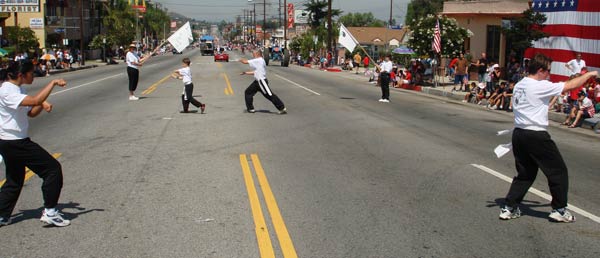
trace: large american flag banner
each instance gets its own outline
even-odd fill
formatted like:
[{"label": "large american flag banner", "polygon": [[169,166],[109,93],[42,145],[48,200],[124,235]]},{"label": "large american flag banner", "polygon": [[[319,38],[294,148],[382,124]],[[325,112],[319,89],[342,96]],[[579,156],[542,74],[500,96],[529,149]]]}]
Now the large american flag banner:
[{"label": "large american flag banner", "polygon": [[434,29],[434,37],[432,43],[432,48],[435,52],[439,54],[441,51],[441,37],[439,24],[439,20],[440,19],[436,20],[436,26]]},{"label": "large american flag banner", "polygon": [[551,68],[551,81],[565,81],[568,77],[570,73],[565,66],[566,63],[575,58],[577,52],[582,53],[582,58],[586,63],[588,69],[600,71],[600,1],[596,0],[532,0],[532,10],[545,14],[547,18],[543,31],[549,34],[549,37],[535,41],[532,47],[526,51],[525,56],[530,58],[536,53],[542,53],[551,57],[554,61]]}]

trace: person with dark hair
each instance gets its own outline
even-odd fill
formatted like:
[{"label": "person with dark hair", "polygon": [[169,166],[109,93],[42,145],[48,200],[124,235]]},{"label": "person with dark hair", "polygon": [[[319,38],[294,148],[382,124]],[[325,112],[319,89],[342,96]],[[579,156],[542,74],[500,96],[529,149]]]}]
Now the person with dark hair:
[{"label": "person with dark hair", "polygon": [[194,87],[192,79],[192,75],[190,67],[191,62],[189,58],[185,57],[182,61],[182,65],[183,67],[179,69],[174,71],[171,75],[171,77],[182,80],[184,84],[184,88],[183,92],[181,96],[183,108],[183,111],[180,113],[188,113],[189,105],[191,102],[195,106],[200,109],[201,113],[203,114],[205,110],[205,105],[197,100],[193,96],[193,91]]},{"label": "person with dark hair", "polygon": [[40,220],[46,223],[61,227],[70,225],[70,221],[62,218],[62,214],[56,209],[63,182],[62,168],[59,162],[43,148],[29,138],[28,131],[29,124],[28,117],[32,118],[38,116],[42,111],[51,112],[53,106],[46,101],[55,86],[66,87],[66,81],[62,79],[56,79],[51,81],[34,96],[28,96],[22,85],[32,84],[34,67],[30,61],[11,63],[8,68],[1,70],[0,79],[5,81],[0,88],[0,154],[4,158],[6,177],[6,181],[0,190],[0,226],[7,226],[10,222],[10,217],[23,187],[26,167],[43,179],[42,189],[45,209]]},{"label": "person with dark hair", "polygon": [[593,117],[595,114],[595,109],[592,100],[588,98],[587,93],[581,90],[578,94],[578,105],[572,108],[570,113],[567,117],[563,125],[568,125],[569,128],[574,128],[578,126],[582,120]]},{"label": "person with dark hair", "polygon": [[248,113],[255,113],[253,102],[253,98],[255,94],[259,91],[263,94],[263,96],[273,103],[278,110],[278,114],[287,114],[287,110],[284,104],[277,95],[273,93],[269,86],[268,81],[266,77],[266,64],[263,57],[261,50],[254,50],[252,53],[254,58],[249,60],[243,58],[239,60],[241,63],[248,64],[255,70],[251,71],[242,72],[241,75],[253,75],[255,79],[247,88],[245,91],[245,97],[246,109]]},{"label": "person with dark hair", "polygon": [[564,92],[577,88],[589,79],[598,76],[598,71],[589,72],[566,82],[554,83],[548,81],[552,59],[542,54],[536,54],[529,64],[528,69],[529,75],[517,83],[513,91],[512,103],[515,127],[513,131],[512,140],[513,151],[517,173],[513,180],[504,204],[501,208],[500,219],[505,220],[515,219],[522,216],[518,206],[522,201],[535,179],[539,168],[546,175],[552,198],[551,204],[552,210],[549,216],[549,220],[555,222],[575,222],[575,217],[567,210],[568,196],[568,171],[565,163],[556,145],[547,132],[548,122],[548,107],[550,99]]}]

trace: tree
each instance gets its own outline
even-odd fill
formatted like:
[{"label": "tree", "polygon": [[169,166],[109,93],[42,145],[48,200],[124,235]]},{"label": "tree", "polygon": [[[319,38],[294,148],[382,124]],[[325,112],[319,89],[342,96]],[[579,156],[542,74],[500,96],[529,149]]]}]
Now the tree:
[{"label": "tree", "polygon": [[6,27],[8,40],[13,44],[17,45],[20,52],[24,52],[30,50],[36,50],[39,46],[39,40],[36,36],[34,31],[28,27],[24,28],[17,26],[13,26],[9,27]]},{"label": "tree", "polygon": [[373,14],[370,12],[368,13],[349,13],[340,17],[339,21],[347,27],[385,27],[385,22],[381,20],[375,18]]},{"label": "tree", "polygon": [[134,40],[136,32],[136,20],[135,13],[128,3],[122,0],[118,0],[113,2],[108,10],[106,15],[103,19],[103,24],[106,26],[108,34],[114,36],[116,44],[121,45],[128,45]]},{"label": "tree", "polygon": [[[310,2],[304,4],[304,6],[310,15],[308,20],[310,25],[312,29],[315,29],[322,25],[322,20],[327,17],[327,13],[328,1],[326,0],[310,0]],[[331,9],[332,17],[335,17],[341,15],[342,11],[338,9]]]},{"label": "tree", "polygon": [[[415,23],[411,28],[409,39],[409,47],[413,49],[417,55],[432,55],[432,43],[437,16],[432,15],[428,15],[415,20],[417,21]],[[443,16],[439,18],[440,26],[442,55],[449,56],[455,56],[462,52],[464,40],[469,37],[467,30],[459,26],[455,19]]]},{"label": "tree", "polygon": [[524,11],[522,16],[511,21],[511,26],[507,27],[508,28],[503,27],[502,30],[506,37],[506,41],[511,43],[512,48],[520,58],[522,57],[525,50],[532,46],[532,42],[548,36],[548,34],[544,33],[542,30],[544,26],[543,24],[547,19],[545,15],[538,12],[534,12],[531,8]]},{"label": "tree", "polygon": [[411,0],[407,7],[407,12],[405,20],[405,24],[412,27],[417,21],[420,17],[424,17],[428,15],[435,15],[442,11],[443,7],[443,0]]}]

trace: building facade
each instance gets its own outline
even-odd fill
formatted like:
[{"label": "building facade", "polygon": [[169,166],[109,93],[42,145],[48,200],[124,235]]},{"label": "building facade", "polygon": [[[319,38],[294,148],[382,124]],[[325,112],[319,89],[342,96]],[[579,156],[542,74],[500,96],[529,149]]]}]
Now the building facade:
[{"label": "building facade", "polygon": [[502,67],[506,64],[507,58],[511,53],[510,42],[506,42],[504,35],[501,32],[502,25],[512,19],[522,16],[522,13],[529,8],[529,0],[475,0],[473,1],[448,1],[444,2],[442,14],[457,20],[459,26],[468,30],[472,36],[465,40],[464,48],[466,53],[471,53],[474,59],[479,58],[480,54],[485,52],[490,60],[499,63]]}]

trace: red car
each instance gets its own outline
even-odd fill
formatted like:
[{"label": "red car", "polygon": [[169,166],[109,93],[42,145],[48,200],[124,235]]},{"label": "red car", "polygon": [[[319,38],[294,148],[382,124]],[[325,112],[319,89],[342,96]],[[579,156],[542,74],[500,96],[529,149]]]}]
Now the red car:
[{"label": "red car", "polygon": [[227,53],[220,51],[222,52],[215,53],[214,58],[214,62],[221,61],[229,62],[229,55]]}]

